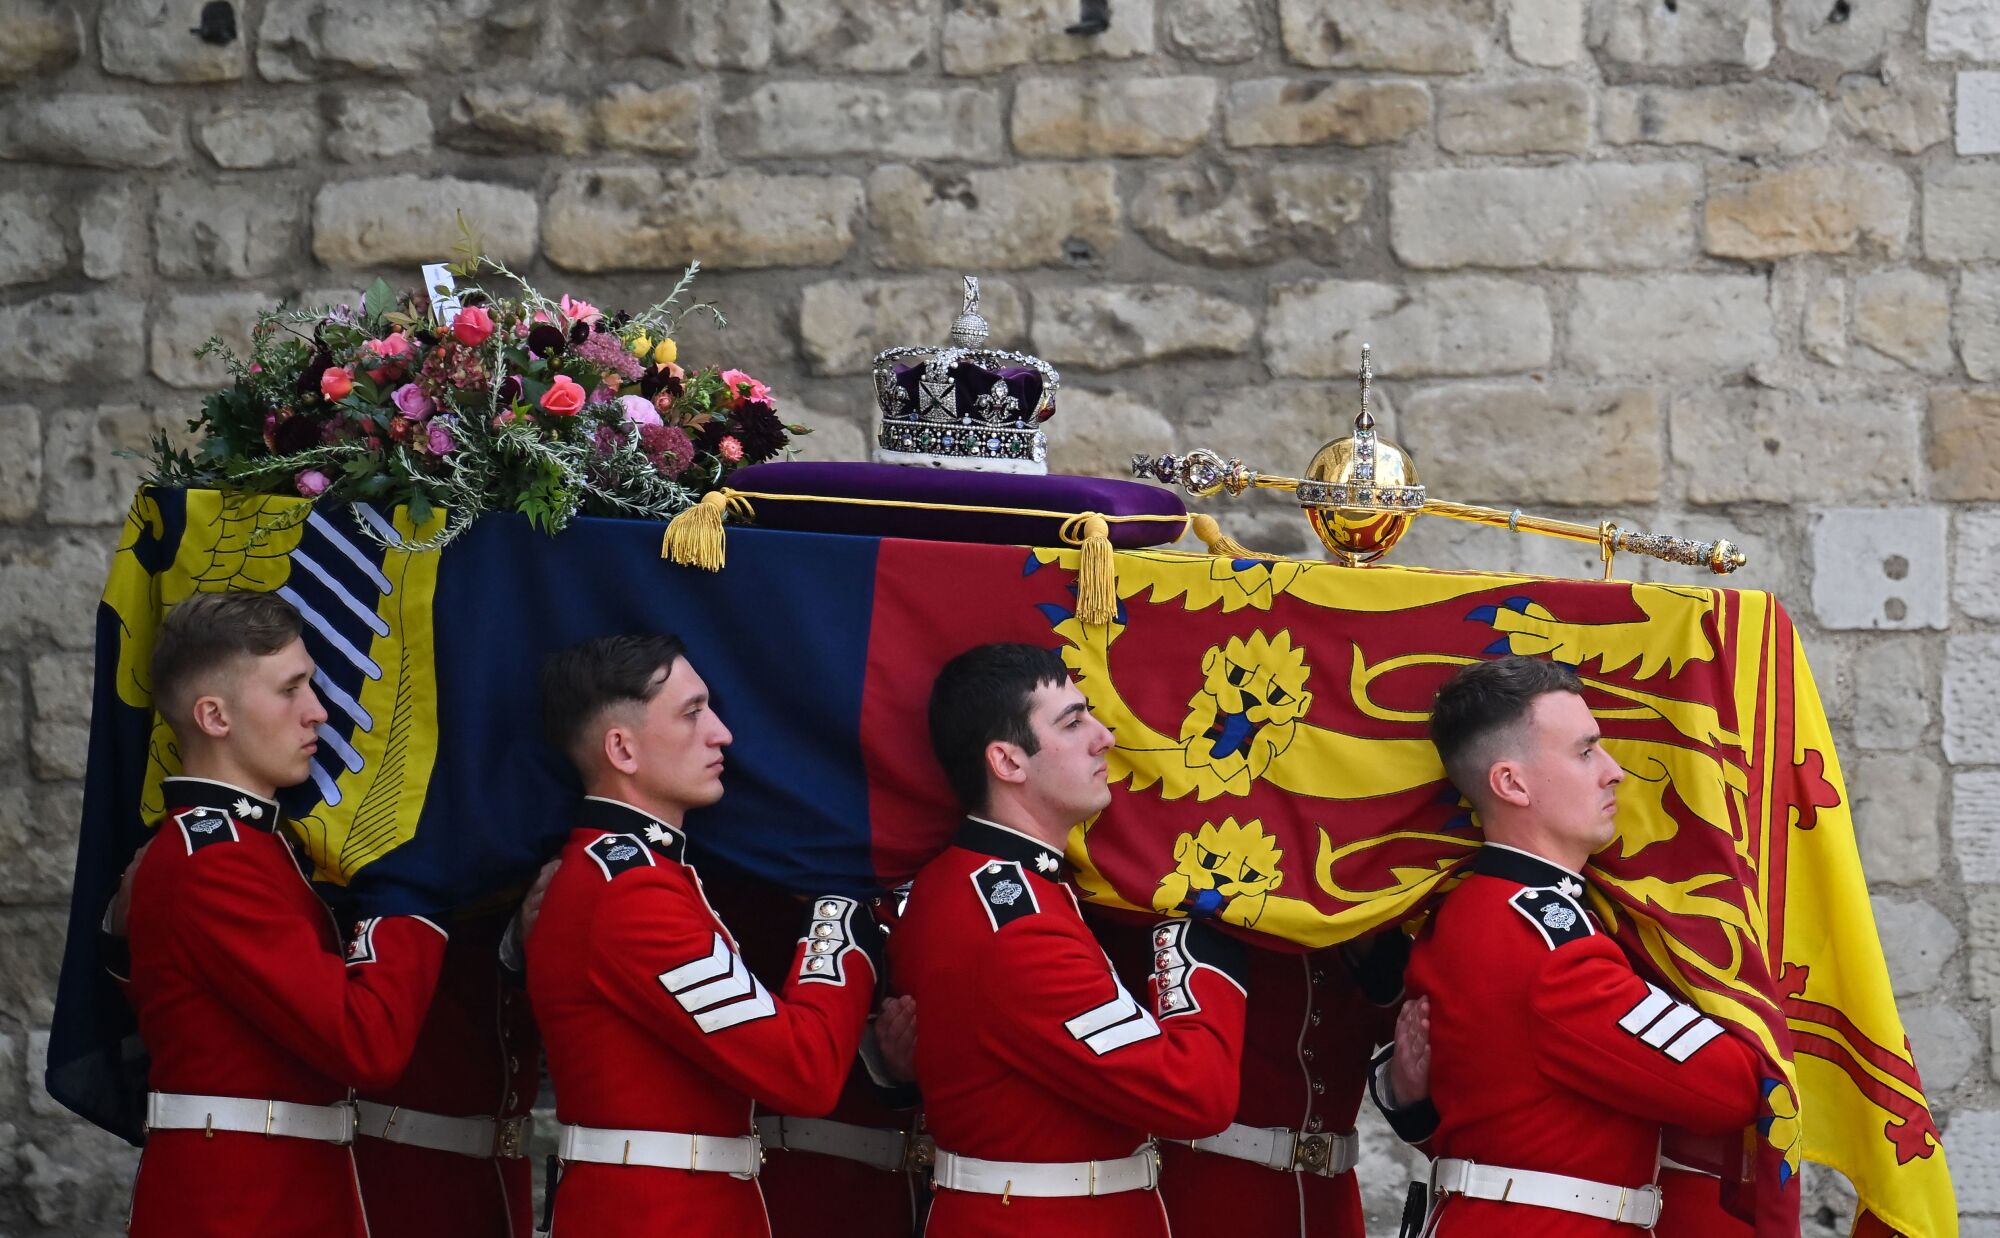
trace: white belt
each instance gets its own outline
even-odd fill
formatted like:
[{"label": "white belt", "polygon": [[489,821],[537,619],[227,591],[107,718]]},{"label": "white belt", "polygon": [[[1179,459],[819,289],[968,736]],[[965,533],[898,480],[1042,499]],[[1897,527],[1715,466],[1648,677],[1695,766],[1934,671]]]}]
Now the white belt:
[{"label": "white belt", "polygon": [[1306,1133],[1283,1128],[1262,1128],[1233,1123],[1218,1135],[1192,1141],[1189,1147],[1259,1164],[1278,1171],[1304,1171],[1329,1178],[1351,1171],[1358,1162],[1358,1134],[1353,1131],[1335,1134]]},{"label": "white belt", "polygon": [[1080,1162],[1007,1162],[980,1160],[940,1150],[935,1154],[934,1183],[939,1188],[1006,1197],[1077,1197],[1156,1189],[1159,1178],[1157,1155],[1150,1145],[1136,1154],[1111,1160]]},{"label": "white belt", "polygon": [[531,1116],[498,1120],[488,1117],[453,1117],[357,1099],[357,1131],[361,1135],[385,1141],[480,1158],[517,1158],[523,1156],[532,1126]]},{"label": "white belt", "polygon": [[1437,1197],[1459,1194],[1478,1199],[1541,1206],[1646,1228],[1656,1225],[1661,1213],[1661,1194],[1657,1185],[1629,1188],[1550,1173],[1483,1165],[1464,1160],[1446,1158],[1434,1162],[1430,1180]]},{"label": "white belt", "polygon": [[756,1125],[763,1146],[839,1157],[887,1171],[902,1171],[907,1167],[908,1145],[904,1132],[823,1119],[807,1119],[775,1114],[757,1116]]},{"label": "white belt", "polygon": [[146,1130],[196,1130],[253,1133],[271,1137],[288,1137],[346,1145],[351,1144],[355,1128],[353,1107],[347,1102],[319,1105],[247,1098],[157,1093],[148,1094]]},{"label": "white belt", "polygon": [[750,1136],[708,1136],[658,1131],[592,1128],[563,1124],[557,1155],[564,1161],[653,1167],[724,1173],[743,1178],[754,1178],[761,1168],[762,1156],[757,1138]]}]

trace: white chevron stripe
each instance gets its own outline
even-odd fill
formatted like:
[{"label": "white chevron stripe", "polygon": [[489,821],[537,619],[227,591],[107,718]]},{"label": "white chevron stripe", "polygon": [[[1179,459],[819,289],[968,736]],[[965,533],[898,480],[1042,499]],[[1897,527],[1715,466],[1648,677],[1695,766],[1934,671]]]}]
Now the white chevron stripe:
[{"label": "white chevron stripe", "polygon": [[1096,1054],[1100,1056],[1129,1044],[1159,1035],[1160,1029],[1153,1015],[1142,1010],[1137,1019],[1131,1020],[1083,1038],[1083,1042]]},{"label": "white chevron stripe", "polygon": [[1648,993],[1619,1022],[1620,1027],[1631,1034],[1638,1035],[1672,1004],[1673,1000],[1657,987],[1648,983]]},{"label": "white chevron stripe", "polygon": [[1139,1013],[1138,1005],[1120,983],[1116,996],[1109,1002],[1066,1021],[1065,1028],[1076,1038],[1083,1039],[1113,1025],[1131,1018]]},{"label": "white chevron stripe", "polygon": [[755,982],[740,958],[733,955],[731,970],[721,978],[673,994],[684,1009],[691,1013],[724,1001],[746,996],[754,992]]},{"label": "white chevron stripe", "polygon": [[658,978],[670,993],[676,994],[692,986],[716,979],[728,973],[735,955],[718,932],[713,937],[713,949],[709,955],[661,974]]},{"label": "white chevron stripe", "polygon": [[774,1000],[762,984],[753,980],[754,996],[742,1001],[714,1008],[694,1016],[694,1020],[704,1033],[712,1033],[758,1019],[774,1016],[776,1009]]},{"label": "white chevron stripe", "polygon": [[1684,1062],[1697,1051],[1724,1031],[1723,1027],[1712,1019],[1703,1018],[1667,1045],[1664,1051],[1669,1057],[1678,1062]]},{"label": "white chevron stripe", "polygon": [[1701,1017],[1699,1011],[1687,1005],[1678,1003],[1649,1028],[1641,1038],[1644,1043],[1656,1048],[1660,1047],[1691,1024]]}]

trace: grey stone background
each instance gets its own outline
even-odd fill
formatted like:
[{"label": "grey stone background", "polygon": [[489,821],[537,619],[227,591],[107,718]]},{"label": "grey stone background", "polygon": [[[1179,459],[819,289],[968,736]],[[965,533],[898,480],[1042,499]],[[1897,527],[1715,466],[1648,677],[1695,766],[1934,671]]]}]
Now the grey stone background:
[{"label": "grey stone background", "polygon": [[[1112,0],[1108,33],[1073,37],[1076,0],[248,0],[233,7],[240,37],[219,47],[195,39],[197,0],[0,0],[0,868],[0,1234],[103,1234],[122,1229],[132,1155],[56,1109],[39,1087],[84,768],[92,611],[138,465],[113,454],[183,420],[220,372],[190,355],[211,333],[241,340],[257,308],[278,298],[347,301],[375,274],[414,285],[418,263],[449,256],[462,209],[493,251],[555,291],[616,307],[649,304],[692,256],[734,325],[681,340],[684,361],[727,361],[770,381],[823,459],[865,455],[874,350],[942,339],[961,271],[983,274],[997,343],[1032,347],[1066,373],[1052,456],[1061,470],[1116,473],[1129,450],[1205,444],[1289,472],[1351,418],[1359,342],[1375,344],[1389,429],[1415,452],[1436,495],[1740,540],[1753,558],[1740,583],[1777,592],[1799,623],[1839,738],[1876,910],[1910,1036],[1946,1134],[1969,1235],[2000,1232],[2000,394],[2000,0]],[[1404,542],[1400,562],[1593,574],[1595,549],[1427,520]],[[1303,554],[1309,538],[1295,514],[1269,503],[1219,513],[1252,546]],[[1852,1196],[1824,1172],[1809,1177],[1808,1233],[1844,1233]],[[1407,1169],[1377,1134],[1362,1173],[1382,1216]],[[1623,563],[1649,579],[1686,579],[1685,570]]]}]

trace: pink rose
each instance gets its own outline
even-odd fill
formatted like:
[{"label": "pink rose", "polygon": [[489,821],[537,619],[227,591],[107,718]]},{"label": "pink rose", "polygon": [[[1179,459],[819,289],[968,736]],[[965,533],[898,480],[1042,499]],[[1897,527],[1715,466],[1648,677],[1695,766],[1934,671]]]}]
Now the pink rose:
[{"label": "pink rose", "polygon": [[305,497],[315,497],[327,490],[330,484],[330,478],[323,472],[317,469],[308,469],[300,472],[295,479],[295,484],[299,494]]},{"label": "pink rose", "polygon": [[495,331],[495,325],[489,312],[483,306],[470,306],[460,310],[453,320],[450,332],[460,343],[468,347],[478,347]]},{"label": "pink rose", "polygon": [[436,407],[433,401],[414,383],[406,383],[395,391],[392,396],[392,402],[403,415],[414,421],[422,422],[434,413]]},{"label": "pink rose", "polygon": [[619,402],[625,421],[637,424],[658,426],[663,424],[661,416],[651,401],[639,396],[626,395],[619,398]]},{"label": "pink rose", "polygon": [[720,441],[717,447],[718,454],[730,462],[740,462],[744,454],[744,450],[740,442],[733,436],[724,436]]},{"label": "pink rose", "polygon": [[320,389],[323,396],[329,400],[337,402],[345,398],[352,390],[354,380],[352,370],[347,367],[330,367],[322,373],[320,380]]},{"label": "pink rose", "polygon": [[564,294],[560,297],[559,308],[565,320],[570,323],[593,321],[601,317],[601,311],[592,305]]},{"label": "pink rose", "polygon": [[576,414],[586,402],[586,391],[568,375],[557,375],[548,391],[541,397],[539,404],[544,411],[554,416],[570,416]]},{"label": "pink rose", "polygon": [[409,355],[411,351],[411,342],[399,329],[383,339],[366,341],[363,349],[379,359],[386,360],[401,358]]},{"label": "pink rose", "polygon": [[457,450],[459,446],[452,434],[448,418],[440,418],[428,423],[426,427],[428,448],[432,454],[442,456]]},{"label": "pink rose", "polygon": [[720,378],[731,395],[731,407],[746,401],[769,400],[770,390],[767,385],[740,371],[734,370],[726,370],[721,373]]}]

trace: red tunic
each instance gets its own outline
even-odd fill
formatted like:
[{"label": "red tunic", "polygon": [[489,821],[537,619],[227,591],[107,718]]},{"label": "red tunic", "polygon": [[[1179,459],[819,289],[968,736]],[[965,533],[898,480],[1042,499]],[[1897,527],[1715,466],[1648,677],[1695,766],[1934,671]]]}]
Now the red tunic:
[{"label": "red tunic", "polygon": [[[834,1105],[866,1020],[877,978],[874,966],[860,949],[845,951],[831,978],[800,981],[798,952],[780,995],[749,979],[732,937],[706,901],[698,874],[684,862],[685,839],[678,831],[626,805],[595,798],[585,800],[526,948],[529,990],[546,1049],[560,1122],[588,1127],[666,1131],[704,1136],[749,1137],[754,1101],[800,1116],[821,1116]],[[577,1162],[565,1165],[555,1196],[554,1231],[558,1238],[603,1238],[670,1233],[687,1238],[741,1238],[770,1232],[758,1182],[724,1173]],[[662,976],[719,955],[747,978],[748,994],[728,1005],[690,1012],[670,991]]]},{"label": "red tunic", "polygon": [[[521,977],[507,974],[499,963],[499,942],[515,911],[511,904],[505,910],[454,921],[437,990],[408,1067],[393,1086],[359,1092],[364,1099],[434,1114],[506,1119],[525,1117],[533,1107],[539,1082],[540,1046]],[[531,1161],[525,1156],[477,1157],[361,1136],[354,1148],[372,1238],[528,1238],[534,1228]]]},{"label": "red tunic", "polygon": [[[332,916],[315,894],[288,843],[275,833],[279,806],[209,780],[173,777],[163,785],[168,809],[134,879],[129,917],[132,964],[129,992],[151,1059],[152,1091],[325,1105],[344,1101],[351,1086],[382,1087],[402,1074],[417,1037],[446,946],[444,931],[423,917],[399,916],[363,922],[363,934],[345,958]],[[328,1142],[227,1131],[161,1130],[150,1133],[138,1172],[130,1231],[134,1236],[358,1236],[367,1234],[350,1148]]]},{"label": "red tunic", "polygon": [[[1211,965],[1190,967],[1184,991],[1133,999],[1081,918],[1075,896],[1059,879],[1059,855],[1027,836],[986,822],[967,821],[951,847],[921,870],[891,945],[899,982],[917,1001],[916,1068],[928,1124],[940,1150],[990,1161],[1075,1162],[1124,1158],[1145,1147],[1148,1136],[1197,1139],[1226,1127],[1237,1107],[1244,1003],[1240,982]],[[931,1238],[1001,1235],[1113,1235],[1129,1238],[1169,1233],[1164,1210],[1155,1191],[1135,1190],[1092,1197],[1014,1198],[938,1189],[925,1233]]]},{"label": "red tunic", "polygon": [[[1731,1134],[1753,1120],[1758,1102],[1759,1055],[1746,1043],[1643,979],[1581,906],[1582,882],[1575,874],[1523,852],[1489,843],[1475,859],[1472,874],[1446,898],[1412,952],[1409,991],[1431,997],[1431,1092],[1441,1123],[1428,1149],[1435,1155],[1640,1189],[1654,1181],[1663,1127],[1674,1126],[1699,1134]],[[1457,1196],[1445,1202],[1437,1233],[1445,1238],[1490,1234],[1614,1238],[1638,1232],[1630,1225],[1549,1208]]]}]

